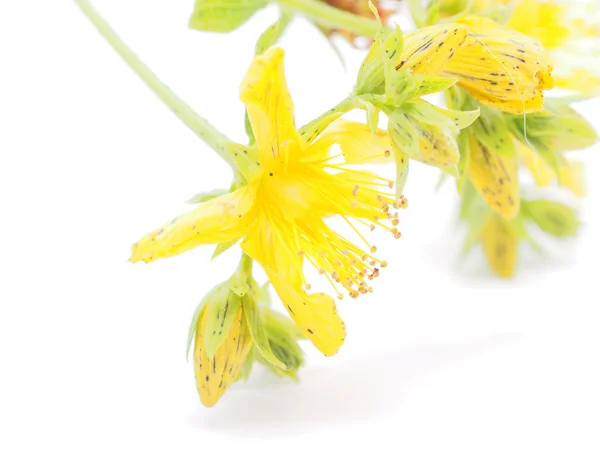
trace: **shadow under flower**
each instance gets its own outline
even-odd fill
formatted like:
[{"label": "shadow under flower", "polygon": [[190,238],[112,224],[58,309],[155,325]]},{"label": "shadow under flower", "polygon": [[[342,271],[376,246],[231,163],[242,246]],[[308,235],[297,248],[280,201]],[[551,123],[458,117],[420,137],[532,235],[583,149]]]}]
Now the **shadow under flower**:
[{"label": "shadow under flower", "polygon": [[410,391],[411,386],[429,376],[433,376],[463,362],[476,359],[497,347],[513,343],[521,339],[522,335],[517,333],[501,333],[463,341],[432,343],[397,348],[377,349],[361,354],[339,355],[337,360],[327,360],[327,368],[310,366],[302,370],[300,383],[277,379],[265,370],[257,370],[247,383],[239,383],[230,390],[217,406],[209,410],[198,408],[189,419],[191,426],[201,431],[210,431],[245,436],[283,435],[292,436],[347,424],[353,421],[371,420],[403,407],[403,400]]}]

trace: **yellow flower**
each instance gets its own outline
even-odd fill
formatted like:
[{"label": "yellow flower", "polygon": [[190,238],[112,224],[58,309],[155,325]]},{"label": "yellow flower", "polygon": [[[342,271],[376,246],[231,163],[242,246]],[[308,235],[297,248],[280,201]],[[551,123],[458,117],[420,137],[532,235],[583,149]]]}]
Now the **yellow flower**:
[{"label": "yellow flower", "polygon": [[510,278],[514,273],[517,260],[518,250],[518,235],[517,231],[512,223],[492,213],[482,231],[482,243],[485,255],[493,271],[498,275],[505,278]]},{"label": "yellow flower", "polygon": [[[133,246],[131,260],[147,262],[176,255],[202,244],[213,244],[243,238],[241,246],[246,253],[261,264],[294,321],[319,350],[328,356],[336,353],[345,338],[345,327],[336,310],[334,300],[325,293],[309,293],[310,288],[303,271],[303,262],[307,261],[329,280],[341,298],[336,282],[353,297],[371,290],[368,281],[378,276],[379,268],[387,265],[372,255],[375,250],[358,231],[358,225],[387,230],[395,237],[399,237],[397,213],[393,214],[390,207],[401,208],[406,202],[397,200],[389,189],[394,184],[369,172],[356,170],[348,166],[341,155],[329,155],[330,142],[326,133],[319,139],[304,140],[295,126],[293,105],[287,87],[283,69],[283,50],[272,48],[253,61],[242,84],[240,96],[246,106],[259,153],[259,172],[247,185],[229,194],[213,199],[184,214],[145,236]],[[352,142],[355,156],[363,150],[373,152],[371,139],[364,142],[354,140],[367,126],[355,124],[347,133],[339,133],[335,141],[343,148]],[[359,235],[364,245],[358,246],[331,229],[324,220],[336,214]]]},{"label": "yellow flower", "polygon": [[543,105],[543,90],[551,89],[554,84],[551,74],[552,70],[547,53],[538,42],[520,33],[501,27],[494,22],[484,18],[473,17],[463,19],[458,23],[438,25],[422,28],[405,36],[402,60],[395,69],[411,69],[420,75],[440,75],[459,79],[457,84],[482,103],[510,113],[519,114],[541,110]]}]

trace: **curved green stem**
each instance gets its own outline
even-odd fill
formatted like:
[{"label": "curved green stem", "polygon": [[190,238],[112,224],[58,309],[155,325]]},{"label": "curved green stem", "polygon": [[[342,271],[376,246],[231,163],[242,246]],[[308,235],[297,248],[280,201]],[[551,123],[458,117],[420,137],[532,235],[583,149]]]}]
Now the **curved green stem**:
[{"label": "curved green stem", "polygon": [[[309,136],[315,131],[315,127],[319,127],[320,124],[330,116],[339,113],[343,114],[352,110],[360,106],[356,97],[351,94],[335,106],[319,116],[307,124],[300,128],[301,135],[305,136]],[[324,130],[319,130],[320,133]]]},{"label": "curved green stem", "polygon": [[129,66],[161,100],[164,104],[168,106],[183,123],[212,148],[227,162],[235,169],[237,167],[233,156],[226,148],[231,141],[210,124],[207,120],[199,115],[185,102],[179,97],[152,72],[120,38],[117,34],[90,3],[86,0],[75,0],[76,3],[104,38]]},{"label": "curved green stem", "polygon": [[378,33],[380,26],[376,20],[357,15],[338,9],[318,0],[276,0],[276,2],[289,8],[305,15],[313,21],[323,26],[344,29],[360,36],[373,37]]}]

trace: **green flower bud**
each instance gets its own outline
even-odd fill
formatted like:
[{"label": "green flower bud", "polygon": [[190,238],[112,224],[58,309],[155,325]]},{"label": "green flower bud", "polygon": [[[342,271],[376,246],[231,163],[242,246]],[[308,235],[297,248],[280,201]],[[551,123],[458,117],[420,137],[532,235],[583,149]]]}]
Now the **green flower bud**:
[{"label": "green flower bud", "polygon": [[229,280],[212,289],[205,297],[198,307],[193,317],[188,340],[188,351],[192,341],[194,342],[194,370],[198,392],[201,400],[205,406],[210,407],[216,403],[232,383],[237,379],[240,368],[245,360],[252,345],[252,339],[248,327],[240,297],[231,288],[231,281]]},{"label": "green flower bud", "polygon": [[304,362],[303,353],[296,340],[305,337],[300,329],[287,317],[263,305],[260,309],[261,319],[271,348],[276,358],[285,364],[285,371],[279,367],[268,364],[267,365],[273,372],[280,376],[287,376],[297,381],[297,372]]},{"label": "green flower bud", "polygon": [[528,201],[523,204],[523,214],[535,223],[540,229],[549,234],[556,237],[561,238],[573,236],[577,233],[580,223],[577,217],[577,213],[575,209],[564,204],[557,202],[546,200],[537,200],[533,201]]},{"label": "green flower bud", "polygon": [[564,151],[581,149],[589,147],[598,142],[598,135],[593,126],[571,107],[557,99],[547,99],[545,103],[545,111],[527,115],[525,123],[523,116],[507,115],[511,131],[520,141],[527,145],[532,145],[537,151]]},{"label": "green flower bud", "polygon": [[465,112],[449,110],[436,107],[421,99],[415,99],[405,103],[401,108],[387,109],[388,117],[388,131],[393,144],[396,149],[406,154],[409,158],[441,168],[453,168],[459,163],[460,155],[456,139],[460,130],[470,125],[480,115],[478,110]]},{"label": "green flower bud", "polygon": [[395,71],[395,66],[401,61],[403,44],[403,37],[400,29],[397,27],[386,35],[381,33],[373,44],[368,54],[360,67],[355,88],[356,95],[367,94],[381,94],[385,93],[386,75]]}]

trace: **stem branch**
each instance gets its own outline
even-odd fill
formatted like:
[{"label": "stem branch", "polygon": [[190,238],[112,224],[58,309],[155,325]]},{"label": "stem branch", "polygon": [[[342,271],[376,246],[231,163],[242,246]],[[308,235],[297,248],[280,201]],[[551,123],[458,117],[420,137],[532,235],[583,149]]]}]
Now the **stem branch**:
[{"label": "stem branch", "polygon": [[88,0],[75,0],[76,3],[104,38],[129,66],[160,99],[163,103],[169,107],[181,121],[214,150],[235,169],[236,165],[233,156],[226,150],[225,145],[231,141],[226,136],[222,134],[205,119],[199,115],[184,101],[179,97],[152,72],[120,38],[108,23],[102,17]]}]

